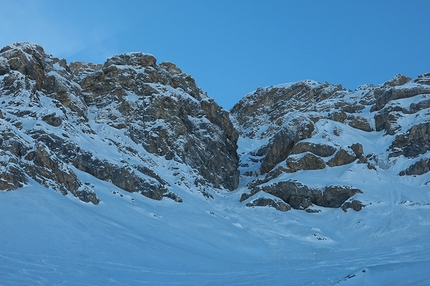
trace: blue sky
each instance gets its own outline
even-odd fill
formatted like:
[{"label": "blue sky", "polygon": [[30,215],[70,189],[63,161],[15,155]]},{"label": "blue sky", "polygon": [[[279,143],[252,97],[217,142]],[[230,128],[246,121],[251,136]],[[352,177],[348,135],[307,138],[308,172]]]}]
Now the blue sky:
[{"label": "blue sky", "polygon": [[140,51],[153,54],[159,62],[170,61],[195,78],[198,85],[225,108],[229,109],[245,95],[258,87],[306,79],[341,84],[346,88],[353,89],[364,83],[379,84],[400,73],[413,77],[430,71],[430,1],[381,1],[311,1],[263,0],[259,1],[221,0],[134,0],[111,1],[105,0],[64,1],[50,0],[1,0],[2,22],[0,29],[0,47],[18,41],[30,41],[42,45],[47,53],[72,61],[103,63],[107,57],[123,52]]}]

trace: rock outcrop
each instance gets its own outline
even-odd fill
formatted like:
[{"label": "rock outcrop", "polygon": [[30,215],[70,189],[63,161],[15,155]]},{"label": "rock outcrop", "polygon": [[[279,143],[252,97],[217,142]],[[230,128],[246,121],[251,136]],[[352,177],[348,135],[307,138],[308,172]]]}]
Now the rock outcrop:
[{"label": "rock outcrop", "polygon": [[[250,143],[253,148],[246,153],[242,152],[240,169],[249,182],[247,186],[252,192],[245,190],[240,200],[255,201],[254,196],[262,190],[280,199],[295,209],[309,209],[312,205],[341,208],[345,211],[351,209],[359,211],[364,205],[354,197],[372,190],[373,186],[369,185],[368,189],[358,188],[353,185],[346,185],[339,175],[327,179],[327,174],[344,174],[345,178],[351,176],[347,172],[367,173],[372,178],[372,172],[393,172],[392,176],[398,176],[395,170],[401,168],[400,175],[421,175],[429,172],[428,161],[428,154],[430,150],[428,113],[430,105],[428,97],[430,91],[426,74],[414,80],[401,74],[378,86],[363,85],[352,91],[345,90],[339,85],[306,81],[261,88],[247,95],[231,109],[232,118],[245,141]],[[402,167],[394,165],[406,162],[395,159],[400,157],[413,158],[416,163]],[[370,143],[377,138],[383,137],[384,144]],[[312,185],[318,187],[307,187],[308,182]]]}]

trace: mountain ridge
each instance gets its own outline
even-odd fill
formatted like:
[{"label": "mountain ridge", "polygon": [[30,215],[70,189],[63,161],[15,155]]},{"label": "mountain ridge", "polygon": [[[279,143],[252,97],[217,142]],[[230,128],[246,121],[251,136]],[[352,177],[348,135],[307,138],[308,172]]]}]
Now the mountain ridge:
[{"label": "mountain ridge", "polygon": [[[70,64],[45,53],[42,47],[29,43],[17,43],[1,49],[0,75],[2,79],[2,151],[4,158],[1,185],[2,190],[16,189],[25,185],[29,176],[45,186],[60,190],[64,194],[70,193],[84,201],[98,204],[97,194],[78,179],[75,170],[84,171],[102,180],[108,180],[127,192],[138,192],[150,198],[159,200],[165,197],[181,202],[181,196],[172,191],[172,184],[180,185],[190,192],[196,187],[205,197],[213,198],[213,192],[225,190],[233,191],[239,187],[239,180],[251,182],[240,184],[241,201],[247,201],[248,206],[281,204],[283,209],[296,208],[313,212],[312,206],[351,208],[358,211],[365,205],[354,197],[367,191],[334,179],[332,184],[308,187],[306,181],[297,181],[295,174],[306,171],[315,174],[340,166],[364,164],[371,173],[384,170],[381,164],[393,166],[397,157],[415,160],[412,165],[402,161],[402,168],[395,176],[423,175],[429,171],[428,109],[430,100],[426,98],[430,93],[429,74],[425,74],[414,80],[400,74],[378,86],[362,85],[354,91],[345,90],[342,86],[308,80],[258,89],[244,97],[228,112],[221,108],[198,87],[192,77],[184,73],[172,63],[158,63],[153,55],[141,53],[127,53],[110,57],[103,65],[75,62]],[[386,151],[368,152],[360,141],[344,140],[353,137],[356,131],[374,136],[374,132],[385,132],[383,138],[392,142]],[[249,200],[260,191],[277,197],[276,201],[259,198],[260,202]],[[238,151],[238,141],[251,141],[255,150]],[[101,145],[118,155],[98,154]],[[165,170],[166,165],[177,165]],[[88,141],[83,146],[79,141]],[[422,120],[416,124],[409,122]]]}]

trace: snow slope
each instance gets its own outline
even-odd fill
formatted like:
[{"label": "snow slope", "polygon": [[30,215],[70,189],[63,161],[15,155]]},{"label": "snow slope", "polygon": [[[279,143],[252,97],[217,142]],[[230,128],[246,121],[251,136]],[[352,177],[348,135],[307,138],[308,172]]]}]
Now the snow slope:
[{"label": "snow slope", "polygon": [[265,284],[282,285],[429,285],[430,245],[428,238],[430,230],[430,189],[409,190],[382,180],[379,187],[380,193],[371,198],[375,202],[359,212],[322,208],[322,213],[312,214],[296,210],[283,213],[270,208],[247,208],[238,202],[240,190],[230,193],[217,194],[214,200],[206,199],[198,193],[181,193],[185,203],[179,204],[170,200],[154,201],[140,195],[127,193],[106,182],[102,182],[81,172],[81,179],[91,183],[102,201],[98,206],[81,202],[71,195],[64,197],[59,193],[42,187],[34,182],[18,191],[0,193],[0,209],[2,216],[0,223],[0,285],[128,285],[145,284],[154,285],[261,285]]}]

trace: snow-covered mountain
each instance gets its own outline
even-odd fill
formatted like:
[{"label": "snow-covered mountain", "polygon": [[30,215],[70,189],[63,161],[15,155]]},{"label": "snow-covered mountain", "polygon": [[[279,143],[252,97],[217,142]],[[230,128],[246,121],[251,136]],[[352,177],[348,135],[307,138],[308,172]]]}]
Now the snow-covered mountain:
[{"label": "snow-covered mountain", "polygon": [[308,80],[258,89],[247,95],[229,111],[224,110],[198,87],[193,78],[171,63],[157,63],[154,56],[141,53],[126,53],[109,58],[103,65],[77,62],[70,63],[45,53],[42,47],[31,43],[16,43],[0,50],[0,200],[0,284],[133,285],[139,284],[252,285],[273,284],[286,285],[425,285],[429,283],[430,247],[427,236],[430,230],[430,74],[413,79],[400,75],[378,86],[360,86],[355,91],[345,90],[342,86]]}]

